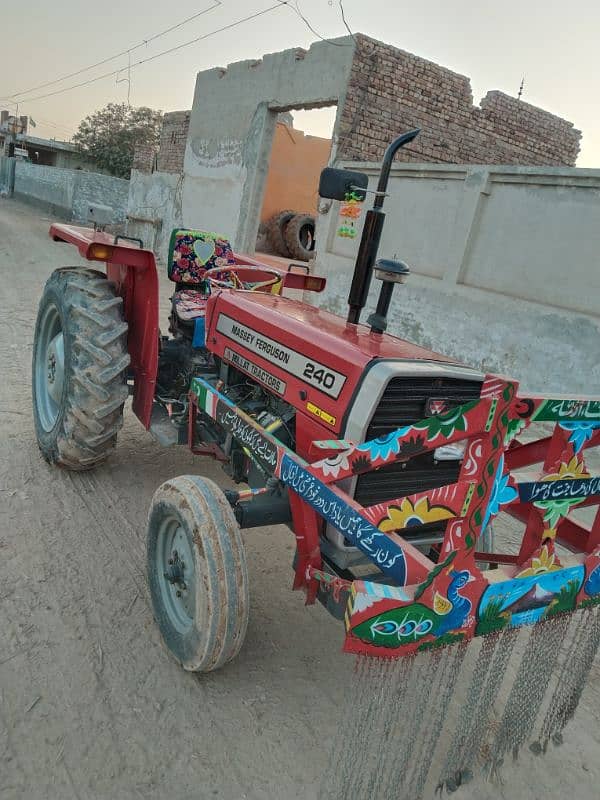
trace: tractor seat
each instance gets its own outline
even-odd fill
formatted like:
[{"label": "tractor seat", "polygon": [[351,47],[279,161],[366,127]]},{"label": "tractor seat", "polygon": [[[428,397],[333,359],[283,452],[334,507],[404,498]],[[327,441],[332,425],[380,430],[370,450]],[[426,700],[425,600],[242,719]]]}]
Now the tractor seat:
[{"label": "tractor seat", "polygon": [[206,306],[209,295],[203,291],[189,288],[176,291],[172,297],[172,304],[173,310],[177,317],[182,322],[189,322],[200,317],[204,317],[206,312]]},{"label": "tractor seat", "polygon": [[204,317],[206,312],[206,305],[210,290],[203,278],[207,270],[221,266],[225,267],[237,263],[230,244],[224,236],[210,232],[179,228],[174,228],[171,234],[167,262],[168,278],[176,283],[176,290],[172,297],[172,313],[183,327],[195,332],[196,326],[194,321]]},{"label": "tractor seat", "polygon": [[207,270],[220,266],[225,267],[235,264],[236,260],[230,243],[226,238],[218,234],[208,232],[185,229],[173,229],[170,239],[167,266],[169,278],[177,284],[178,290],[190,285],[198,286],[203,283],[204,275]]}]

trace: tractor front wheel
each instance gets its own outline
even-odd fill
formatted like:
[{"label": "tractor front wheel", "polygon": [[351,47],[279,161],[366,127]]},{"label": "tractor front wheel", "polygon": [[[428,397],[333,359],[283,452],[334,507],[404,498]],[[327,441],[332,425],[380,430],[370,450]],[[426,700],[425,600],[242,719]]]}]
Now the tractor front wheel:
[{"label": "tractor front wheel", "polygon": [[130,360],[126,345],[127,325],[123,319],[122,298],[115,295],[113,288],[103,274],[90,269],[73,267],[56,270],[47,281],[39,305],[33,345],[32,384],[34,424],[39,447],[46,461],[74,470],[87,470],[102,462],[115,445],[117,433],[122,424],[123,405],[127,396],[126,373]]},{"label": "tractor front wheel", "polygon": [[246,634],[249,605],[248,580],[244,548],[239,527],[225,495],[212,481],[196,476],[181,476],[164,482],[155,492],[149,514],[147,534],[147,561],[149,585],[155,618],[167,647],[184,669],[197,672],[210,672],[224,665],[238,654]]}]

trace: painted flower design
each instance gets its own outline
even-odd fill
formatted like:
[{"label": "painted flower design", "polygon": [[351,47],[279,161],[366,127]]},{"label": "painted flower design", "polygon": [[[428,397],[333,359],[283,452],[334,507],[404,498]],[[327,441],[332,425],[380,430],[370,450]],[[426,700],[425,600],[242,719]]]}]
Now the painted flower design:
[{"label": "painted flower design", "polygon": [[517,490],[510,484],[510,473],[504,474],[504,454],[500,459],[487,509],[482,525],[482,532],[484,532],[488,523],[492,517],[498,514],[502,506],[511,502],[517,498],[518,494]]},{"label": "painted flower design", "polygon": [[425,439],[421,436],[415,436],[401,443],[399,447],[399,457],[401,458],[421,453],[425,448]]},{"label": "painted flower design", "polygon": [[320,466],[323,474],[327,476],[331,475],[335,477],[338,475],[341,470],[347,470],[349,467],[349,462],[346,453],[343,452],[335,456],[327,458],[320,462]]},{"label": "painted flower design", "polygon": [[551,481],[561,479],[575,479],[589,477],[589,473],[586,468],[582,458],[581,461],[576,454],[568,463],[561,463],[558,472],[547,475],[542,478],[542,481]]},{"label": "painted flower design", "polygon": [[446,438],[451,436],[457,431],[467,431],[467,422],[465,414],[479,402],[475,399],[446,413],[432,416],[412,426],[417,429],[426,431],[427,439],[431,441],[435,440],[440,435]]},{"label": "painted flower design", "polygon": [[379,522],[378,528],[384,532],[388,532],[421,525],[431,522],[453,518],[454,514],[451,510],[443,506],[430,506],[428,497],[423,497],[413,504],[410,498],[404,498],[399,506],[390,506],[386,517]]},{"label": "painted flower design", "polygon": [[595,431],[600,429],[600,422],[596,422],[574,421],[576,422],[561,421],[559,424],[561,428],[572,432],[568,440],[572,445],[576,454],[581,451],[585,443],[591,439]]},{"label": "painted flower design", "polygon": [[371,459],[365,455],[361,455],[356,458],[352,461],[352,472],[355,474],[359,474],[370,469],[371,465]]},{"label": "painted flower design", "polygon": [[400,439],[410,428],[406,428],[401,430],[389,433],[360,445],[355,449],[358,451],[367,452],[373,461],[379,458],[385,461],[393,455],[397,455],[400,451]]},{"label": "painted flower design", "polygon": [[545,510],[543,520],[547,527],[543,534],[547,537],[549,536],[553,538],[556,534],[556,528],[560,519],[567,516],[572,508],[584,502],[586,498],[570,498],[566,499],[557,499],[545,501],[539,501],[534,503],[535,506]]},{"label": "painted flower design", "polygon": [[512,419],[507,423],[504,441],[504,446],[507,447],[510,443],[526,426],[527,422],[523,419]]},{"label": "painted flower design", "polygon": [[530,566],[519,573],[516,577],[531,577],[552,571],[558,570],[562,567],[557,561],[555,553],[550,553],[546,544],[540,550],[539,556],[532,557]]}]

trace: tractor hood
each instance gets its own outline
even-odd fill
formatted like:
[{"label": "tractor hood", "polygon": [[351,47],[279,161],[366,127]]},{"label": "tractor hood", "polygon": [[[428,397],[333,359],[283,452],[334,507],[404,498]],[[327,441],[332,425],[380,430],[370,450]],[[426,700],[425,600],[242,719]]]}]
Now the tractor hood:
[{"label": "tractor hood", "polygon": [[[207,347],[214,353],[250,376],[304,413],[308,411],[327,423],[327,428],[339,432],[343,417],[364,376],[373,366],[382,362],[404,362],[408,370],[413,363],[419,372],[427,363],[434,369],[444,367],[461,367],[454,360],[392,336],[372,334],[367,326],[350,324],[334,314],[288,298],[262,293],[222,290],[211,295],[207,310]],[[480,377],[479,373],[463,367],[460,372],[468,372],[475,378]]]}]

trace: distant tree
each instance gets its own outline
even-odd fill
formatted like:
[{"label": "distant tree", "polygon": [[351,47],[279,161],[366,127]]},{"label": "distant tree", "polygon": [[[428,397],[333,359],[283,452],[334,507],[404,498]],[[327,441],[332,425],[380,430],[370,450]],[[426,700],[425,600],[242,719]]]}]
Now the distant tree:
[{"label": "distant tree", "polygon": [[144,106],[135,108],[123,103],[110,103],[103,108],[86,117],[80,124],[72,140],[91,158],[102,168],[119,177],[128,178],[131,170],[134,148],[138,144],[158,146],[163,113]]}]

